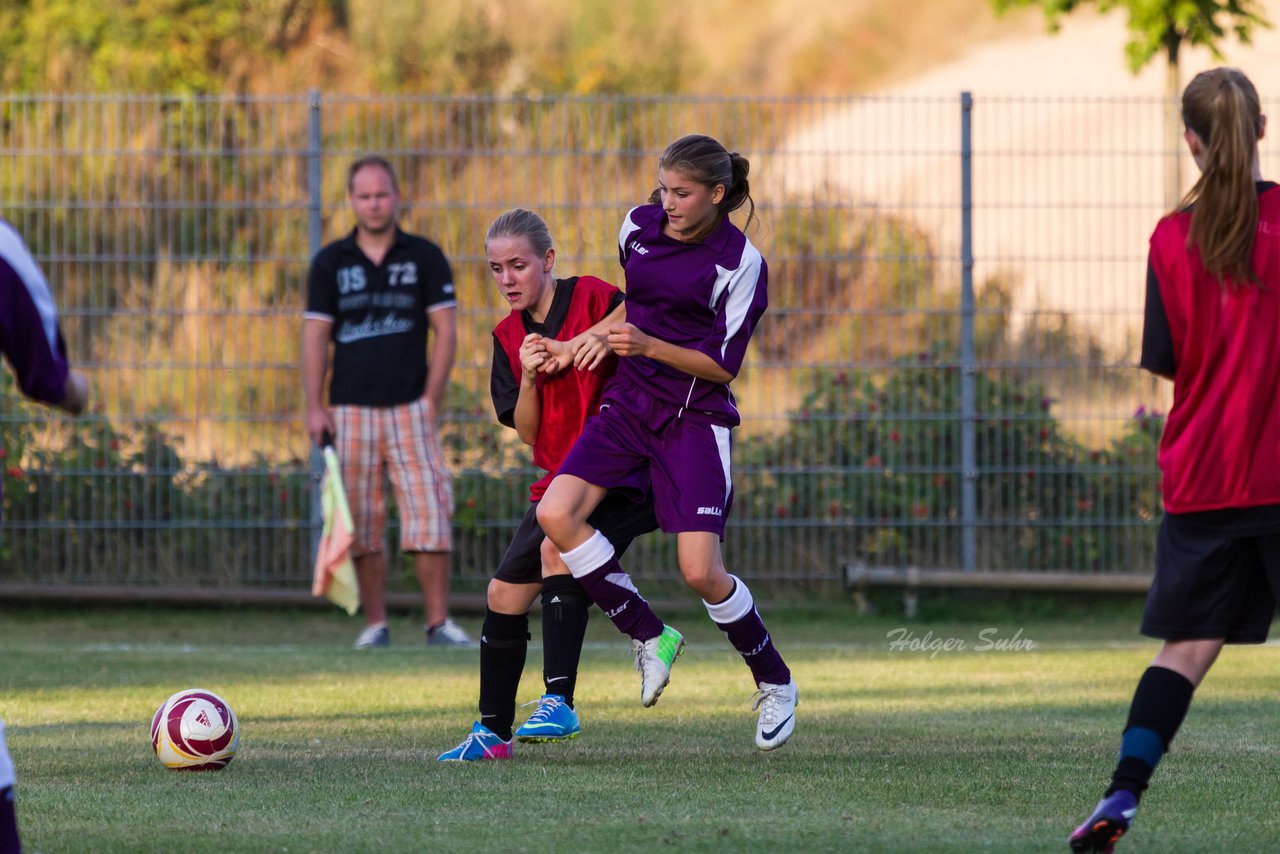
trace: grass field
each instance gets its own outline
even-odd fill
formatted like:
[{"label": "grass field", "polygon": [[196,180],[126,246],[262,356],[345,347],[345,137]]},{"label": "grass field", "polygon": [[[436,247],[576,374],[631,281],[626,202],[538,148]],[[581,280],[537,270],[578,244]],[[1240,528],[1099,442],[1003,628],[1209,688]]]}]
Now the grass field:
[{"label": "grass field", "polygon": [[[691,610],[671,618],[691,639],[658,706],[642,709],[627,647],[599,615],[593,617],[578,690],[584,735],[563,745],[519,745],[515,761],[466,765],[436,763],[435,755],[461,741],[475,716],[478,652],[424,648],[417,625],[405,616],[392,623],[394,648],[370,654],[348,649],[358,624],[335,611],[0,608],[0,706],[19,776],[19,819],[29,851],[52,852],[893,851],[1063,851],[1067,834],[1095,803],[1108,776],[1131,691],[1155,646],[1136,636],[1136,607],[1074,608],[1063,617],[1019,616],[1015,610],[978,620],[859,618],[838,604],[774,609],[766,615],[802,691],[798,730],[789,745],[768,755],[754,749],[750,677],[703,613]],[[1202,690],[1122,849],[1136,851],[1269,851],[1280,837],[1280,704],[1276,700],[1277,647],[1228,649]],[[173,691],[194,685],[221,693],[238,713],[244,739],[234,763],[217,775],[164,771],[149,749],[148,725],[155,708]],[[901,628],[920,641],[964,641],[966,650],[892,649]],[[540,650],[535,645],[520,696],[531,701],[539,692]],[[1034,641],[1035,649],[979,651],[984,639],[1011,640]]]}]

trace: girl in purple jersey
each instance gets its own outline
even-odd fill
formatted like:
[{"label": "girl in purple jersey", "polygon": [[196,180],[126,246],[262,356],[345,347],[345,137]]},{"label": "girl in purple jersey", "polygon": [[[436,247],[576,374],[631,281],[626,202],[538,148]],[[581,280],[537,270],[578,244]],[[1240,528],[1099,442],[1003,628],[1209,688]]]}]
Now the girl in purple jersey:
[{"label": "girl in purple jersey", "polygon": [[[1094,811],[1068,838],[1073,851],[1110,851],[1131,825],[1143,793],[1186,716],[1196,690],[1226,644],[1265,642],[1280,597],[1280,398],[1276,393],[1280,360],[1280,187],[1262,178],[1258,149],[1267,127],[1255,86],[1237,69],[1219,68],[1198,74],[1182,93],[1183,138],[1202,175],[1177,208],[1159,221],[1151,235],[1141,367],[1173,381],[1173,404],[1161,435],[1159,453],[1164,511],[1157,537],[1155,573],[1144,610],[1140,632],[1164,642],[1136,684],[1110,783]],[[1205,827],[1205,839],[1212,839],[1216,828]]]},{"label": "girl in purple jersey", "polygon": [[684,641],[676,630],[662,625],[647,609],[622,570],[609,540],[587,522],[609,488],[625,485],[639,471],[649,471],[659,527],[676,535],[679,566],[686,581],[702,598],[710,616],[746,661],[758,687],[756,745],[765,751],[783,745],[794,730],[797,688],[758,613],[746,584],[725,570],[720,546],[733,495],[730,464],[731,430],[740,420],[729,385],[741,367],[747,344],[767,305],[767,268],[759,252],[729,218],[731,212],[751,202],[747,160],[708,136],[690,135],[669,144],[658,162],[658,186],[647,204],[629,211],[619,235],[620,258],[626,273],[626,320],[610,327],[606,343],[620,358],[616,378],[605,390],[600,415],[590,420],[544,496],[536,517],[573,575],[622,631],[651,640],[637,646],[637,663],[648,693],[651,680],[659,692]]},{"label": "girl in purple jersey", "polygon": [[[7,222],[0,220],[0,354],[11,365],[23,394],[31,399],[59,409],[73,416],[81,414],[87,405],[90,389],[88,380],[82,373],[70,367],[56,307],[47,281],[18,232]],[[22,849],[14,804],[15,771],[5,743],[4,722],[0,718],[0,854],[21,854]]]}]

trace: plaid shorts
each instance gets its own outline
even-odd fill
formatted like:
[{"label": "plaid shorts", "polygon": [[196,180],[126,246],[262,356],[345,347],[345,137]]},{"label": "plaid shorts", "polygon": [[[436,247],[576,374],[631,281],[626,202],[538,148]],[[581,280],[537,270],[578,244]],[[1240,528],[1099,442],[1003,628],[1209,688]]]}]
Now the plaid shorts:
[{"label": "plaid shorts", "polygon": [[405,405],[384,408],[341,406],[332,408],[336,431],[335,443],[355,527],[354,557],[381,551],[386,523],[386,506],[383,472],[388,474],[395,493],[401,530],[400,547],[403,552],[451,552],[452,483],[438,435],[433,427],[427,402],[421,399]]}]

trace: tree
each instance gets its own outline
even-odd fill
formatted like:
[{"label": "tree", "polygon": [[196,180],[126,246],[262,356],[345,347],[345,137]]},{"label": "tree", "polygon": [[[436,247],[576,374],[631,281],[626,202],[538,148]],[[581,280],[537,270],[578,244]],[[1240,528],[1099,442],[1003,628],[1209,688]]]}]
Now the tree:
[{"label": "tree", "polygon": [[[1090,2],[1103,12],[1122,7],[1128,14],[1127,26],[1130,38],[1125,47],[1127,65],[1136,74],[1160,52],[1166,57],[1165,95],[1166,99],[1166,139],[1174,151],[1178,147],[1181,125],[1178,103],[1181,87],[1178,55],[1183,44],[1206,47],[1215,59],[1221,61],[1226,58],[1219,46],[1229,33],[1243,44],[1249,44],[1254,27],[1270,27],[1271,23],[1263,17],[1260,5],[1256,0],[989,0],[998,15],[1014,7],[1039,6],[1043,9],[1050,32],[1059,30],[1061,17]],[[1167,165],[1165,179],[1166,203],[1171,208],[1179,198],[1177,158],[1166,158]]]}]

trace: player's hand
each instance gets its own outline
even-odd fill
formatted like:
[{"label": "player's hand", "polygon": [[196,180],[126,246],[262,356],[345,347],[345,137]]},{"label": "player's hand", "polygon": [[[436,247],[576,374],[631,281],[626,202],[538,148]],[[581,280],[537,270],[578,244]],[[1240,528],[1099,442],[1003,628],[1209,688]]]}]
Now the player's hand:
[{"label": "player's hand", "polygon": [[87,379],[80,371],[70,370],[66,379],[64,397],[56,406],[72,416],[78,416],[83,412],[88,402],[90,387]]},{"label": "player's hand", "polygon": [[548,374],[555,374],[569,367],[573,362],[573,352],[568,342],[562,342],[549,338],[543,338],[542,342],[548,355],[548,359],[541,368],[541,372]]},{"label": "player's hand", "polygon": [[591,371],[598,367],[612,354],[605,336],[598,336],[585,331],[568,342],[573,354],[573,364],[577,369]]},{"label": "player's hand", "polygon": [[653,339],[629,322],[610,327],[608,331],[608,347],[616,354],[623,357],[647,355]]},{"label": "player's hand", "polygon": [[538,374],[549,358],[544,337],[536,333],[531,333],[526,336],[521,345],[518,353],[525,381],[532,383]]},{"label": "player's hand", "polygon": [[308,434],[316,447],[323,447],[323,440],[326,433],[332,438],[337,432],[334,422],[328,410],[322,407],[317,407],[308,410],[306,422]]}]

